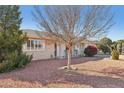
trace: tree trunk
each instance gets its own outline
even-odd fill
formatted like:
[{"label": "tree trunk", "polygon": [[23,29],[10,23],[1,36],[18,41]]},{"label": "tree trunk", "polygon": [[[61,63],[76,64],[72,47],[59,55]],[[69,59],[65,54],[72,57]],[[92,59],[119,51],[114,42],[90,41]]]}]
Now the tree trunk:
[{"label": "tree trunk", "polygon": [[69,48],[67,52],[68,52],[68,60],[67,65],[67,69],[70,69],[71,67],[71,48]]}]

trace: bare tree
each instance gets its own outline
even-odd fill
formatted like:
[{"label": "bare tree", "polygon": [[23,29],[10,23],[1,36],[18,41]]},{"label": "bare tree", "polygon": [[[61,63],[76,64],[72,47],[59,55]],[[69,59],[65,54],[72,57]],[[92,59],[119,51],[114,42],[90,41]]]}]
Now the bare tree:
[{"label": "bare tree", "polygon": [[102,35],[107,32],[109,28],[113,25],[113,14],[111,13],[110,6],[35,6],[35,10],[33,13],[34,18],[41,30],[48,32],[50,36],[56,40],[58,42],[65,44],[65,45],[67,49],[68,57],[68,61],[67,65],[68,69],[70,69],[71,59],[71,54],[72,46],[76,45],[75,44],[90,38],[93,38]]}]

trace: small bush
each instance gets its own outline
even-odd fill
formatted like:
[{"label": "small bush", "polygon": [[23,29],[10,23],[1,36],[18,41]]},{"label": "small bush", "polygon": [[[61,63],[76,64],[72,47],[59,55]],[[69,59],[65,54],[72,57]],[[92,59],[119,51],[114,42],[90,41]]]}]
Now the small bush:
[{"label": "small bush", "polygon": [[111,56],[113,60],[119,60],[119,53],[116,47],[116,45],[111,45],[113,46],[107,46],[110,48],[111,52]]},{"label": "small bush", "polygon": [[119,52],[116,50],[112,50],[111,55],[112,55],[112,59],[115,60],[119,60]]},{"label": "small bush", "polygon": [[1,63],[0,64],[0,72],[5,72],[10,71],[14,69],[23,67],[27,64],[31,62],[32,56],[27,55],[22,53],[20,54],[16,53],[18,52],[14,52],[8,55],[6,60]]},{"label": "small bush", "polygon": [[84,54],[87,56],[91,56],[89,57],[96,55],[97,53],[97,48],[96,47],[92,45],[88,45],[84,50]]}]

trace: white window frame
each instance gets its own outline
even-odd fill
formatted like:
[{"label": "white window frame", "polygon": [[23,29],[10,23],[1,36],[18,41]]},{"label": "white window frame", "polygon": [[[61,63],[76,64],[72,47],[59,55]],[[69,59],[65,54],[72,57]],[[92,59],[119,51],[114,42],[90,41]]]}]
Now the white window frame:
[{"label": "white window frame", "polygon": [[[30,46],[28,50],[27,43],[26,41],[26,43],[24,47],[25,47],[24,50],[25,51],[41,51],[45,50],[46,46],[45,45],[45,40],[40,40],[36,39],[29,39],[30,42]],[[34,47],[32,50],[31,43],[32,40],[34,41],[32,42],[34,42],[38,41],[36,42],[40,41],[42,43],[43,47],[39,49],[38,50],[38,46],[37,49],[34,43]],[[38,43],[37,42],[37,44],[38,44]]]}]

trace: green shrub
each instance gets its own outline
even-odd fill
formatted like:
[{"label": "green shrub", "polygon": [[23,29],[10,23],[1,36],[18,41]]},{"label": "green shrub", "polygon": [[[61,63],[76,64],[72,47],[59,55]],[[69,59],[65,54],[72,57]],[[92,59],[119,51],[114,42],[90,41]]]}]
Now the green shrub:
[{"label": "green shrub", "polygon": [[21,54],[19,58],[18,58],[20,61],[17,65],[18,68],[22,67],[31,62],[32,56],[31,56],[24,54],[22,56]]},{"label": "green shrub", "polygon": [[14,69],[23,67],[27,64],[31,62],[32,56],[27,55],[22,53],[20,54],[16,53],[18,52],[14,52],[8,55],[6,60],[1,63],[0,64],[0,72],[5,72],[10,71]]}]

